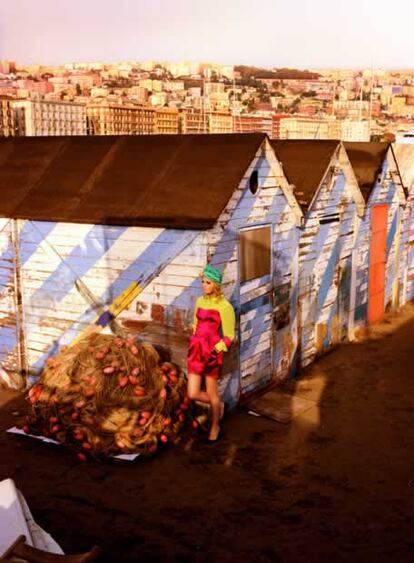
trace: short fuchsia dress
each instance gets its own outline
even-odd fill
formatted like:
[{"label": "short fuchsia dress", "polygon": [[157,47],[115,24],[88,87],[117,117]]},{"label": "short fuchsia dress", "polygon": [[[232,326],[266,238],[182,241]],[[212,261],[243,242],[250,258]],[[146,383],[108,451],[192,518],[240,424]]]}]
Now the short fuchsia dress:
[{"label": "short fuchsia dress", "polygon": [[235,314],[232,305],[223,297],[212,297],[200,296],[196,302],[194,322],[194,332],[190,339],[188,355],[188,374],[194,374],[208,376],[217,379],[221,376],[221,372],[223,363],[223,356],[230,346],[235,337]]}]

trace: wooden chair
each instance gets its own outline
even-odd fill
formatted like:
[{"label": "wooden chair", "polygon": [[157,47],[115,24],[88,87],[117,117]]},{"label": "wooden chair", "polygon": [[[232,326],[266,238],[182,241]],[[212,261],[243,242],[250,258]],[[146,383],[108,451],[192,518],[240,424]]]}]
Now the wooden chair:
[{"label": "wooden chair", "polygon": [[69,555],[55,554],[30,546],[26,544],[26,537],[21,534],[0,558],[1,562],[20,561],[32,563],[81,563],[95,561],[101,551],[99,547],[95,546],[88,552],[81,554]]}]

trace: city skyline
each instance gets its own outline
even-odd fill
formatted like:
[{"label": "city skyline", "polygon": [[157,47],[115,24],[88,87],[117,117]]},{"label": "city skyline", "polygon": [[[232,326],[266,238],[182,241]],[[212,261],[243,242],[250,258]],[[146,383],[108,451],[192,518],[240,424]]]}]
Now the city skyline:
[{"label": "city skyline", "polygon": [[410,25],[414,18],[414,6],[405,4],[404,0],[395,0],[392,14],[386,0],[339,0],[331,10],[324,0],[302,0],[299,4],[283,5],[280,1],[263,0],[259,12],[254,4],[245,0],[210,1],[208,9],[199,2],[154,0],[150,5],[123,0],[118,0],[116,14],[110,6],[96,0],[85,2],[74,0],[69,4],[48,0],[42,0],[35,3],[28,0],[14,0],[14,3],[0,5],[0,59],[11,59],[23,64],[58,65],[73,62],[100,61],[108,63],[125,60],[147,60],[168,61],[193,60],[232,64],[244,64],[268,67],[325,68],[364,68],[372,65],[383,68],[409,68],[414,66],[410,41]]}]

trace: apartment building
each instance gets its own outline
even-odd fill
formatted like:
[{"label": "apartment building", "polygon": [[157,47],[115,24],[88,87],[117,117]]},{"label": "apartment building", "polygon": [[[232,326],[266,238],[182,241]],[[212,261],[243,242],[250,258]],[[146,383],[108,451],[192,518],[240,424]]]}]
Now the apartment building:
[{"label": "apartment building", "polygon": [[144,79],[140,79],[138,85],[143,88],[144,88],[149,91],[154,92],[162,92],[163,90],[163,84],[161,80]]},{"label": "apartment building", "polygon": [[230,105],[228,93],[224,92],[222,93],[214,93],[210,94],[206,100],[208,100],[210,107],[215,110],[220,111],[224,111],[228,110]]},{"label": "apartment building", "polygon": [[42,80],[38,81],[21,79],[14,82],[15,85],[18,90],[23,90],[27,91],[30,97],[37,97],[31,94],[38,94],[42,96],[46,94],[54,91],[54,87],[52,83],[47,80]]},{"label": "apartment building", "polygon": [[155,111],[154,133],[159,134],[178,134],[180,129],[179,124],[179,114],[177,109],[171,108],[157,108]]},{"label": "apartment building", "polygon": [[179,119],[178,110],[171,108],[154,108],[130,105],[106,104],[92,104],[87,107],[88,134],[93,135],[129,135],[152,134],[179,134]]},{"label": "apartment building", "polygon": [[91,135],[126,135],[153,134],[155,129],[155,110],[151,108],[142,107],[130,105],[124,105],[105,103],[107,104],[92,104],[86,107],[87,121],[87,132]]},{"label": "apartment building", "polygon": [[19,136],[25,136],[25,128],[24,113],[21,109],[15,108],[13,104],[14,100],[6,97],[0,97],[0,137]]},{"label": "apartment building", "polygon": [[70,84],[78,85],[82,88],[86,88],[89,89],[93,87],[98,87],[102,85],[102,80],[98,73],[83,73],[81,74],[71,74],[68,79]]},{"label": "apartment building", "polygon": [[208,121],[208,113],[195,109],[188,109],[180,111],[180,132],[184,134],[201,134],[208,133],[209,126]]},{"label": "apartment building", "polygon": [[34,136],[77,135],[86,135],[86,112],[85,105],[77,103],[56,101],[34,100],[13,100],[12,105],[14,110],[15,128],[19,135]]},{"label": "apartment building", "polygon": [[0,137],[4,136],[8,137],[9,136],[13,136],[14,128],[13,110],[10,99],[4,98],[0,98]]},{"label": "apartment building", "polygon": [[272,129],[273,138],[284,139],[318,139],[339,138],[339,129],[337,135],[330,136],[331,131],[329,129],[328,120],[306,116],[293,116],[282,115],[278,116],[273,116]]},{"label": "apartment building", "polygon": [[366,119],[369,115],[369,111],[370,105],[369,101],[363,100],[349,100],[345,101],[337,100],[334,103],[334,111],[336,116],[344,118],[347,117],[358,119],[361,117]]},{"label": "apartment building", "polygon": [[15,69],[16,65],[14,61],[2,60],[0,60],[0,74],[8,74],[15,71]]},{"label": "apartment building", "polygon": [[272,134],[272,117],[267,117],[259,115],[247,114],[242,114],[238,115],[233,115],[233,131],[236,133],[247,133],[262,132],[267,133],[270,137]]},{"label": "apartment building", "polygon": [[272,117],[272,137],[278,139],[336,139],[346,141],[370,141],[370,130],[369,121],[363,120],[338,120],[330,118],[314,118],[307,116],[292,116],[281,115]]},{"label": "apartment building", "polygon": [[340,123],[341,130],[341,134],[340,138],[342,141],[361,142],[365,142],[370,141],[370,128],[369,121],[342,120]]},{"label": "apartment building", "polygon": [[225,84],[220,82],[206,82],[204,85],[204,93],[205,95],[216,94],[221,94],[225,92]]},{"label": "apartment building", "polygon": [[213,112],[209,114],[208,124],[209,128],[209,133],[220,133],[224,134],[233,132],[233,118],[230,113],[218,112]]},{"label": "apartment building", "polygon": [[184,134],[220,133],[225,134],[233,132],[233,116],[228,112],[223,112],[203,111],[195,109],[182,109],[180,112],[180,132]]},{"label": "apartment building", "polygon": [[132,86],[128,91],[128,97],[135,100],[140,104],[145,104],[148,100],[148,91],[147,89],[140,86]]},{"label": "apartment building", "polygon": [[274,114],[271,119],[271,133],[270,137],[273,139],[280,139],[280,126],[281,120],[284,116],[285,115]]},{"label": "apartment building", "polygon": [[169,92],[175,92],[179,91],[180,92],[185,90],[184,81],[180,81],[166,80],[163,84],[163,90]]},{"label": "apartment building", "polygon": [[156,92],[158,93],[153,93],[149,98],[149,100],[150,104],[154,107],[162,107],[166,105],[168,100],[168,94],[165,92]]}]

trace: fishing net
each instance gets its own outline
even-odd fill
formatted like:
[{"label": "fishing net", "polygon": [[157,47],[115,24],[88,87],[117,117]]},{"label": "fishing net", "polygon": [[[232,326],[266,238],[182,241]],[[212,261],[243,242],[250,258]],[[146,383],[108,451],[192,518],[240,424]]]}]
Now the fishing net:
[{"label": "fishing net", "polygon": [[85,460],[89,457],[102,457],[129,453],[154,454],[161,445],[175,440],[189,416],[189,400],[186,393],[187,384],[184,373],[176,364],[162,360],[159,353],[152,345],[109,335],[92,334],[70,347],[61,349],[57,356],[48,359],[40,379],[29,391],[28,397],[33,406],[24,428],[26,432],[52,438],[76,450],[80,459]]}]

